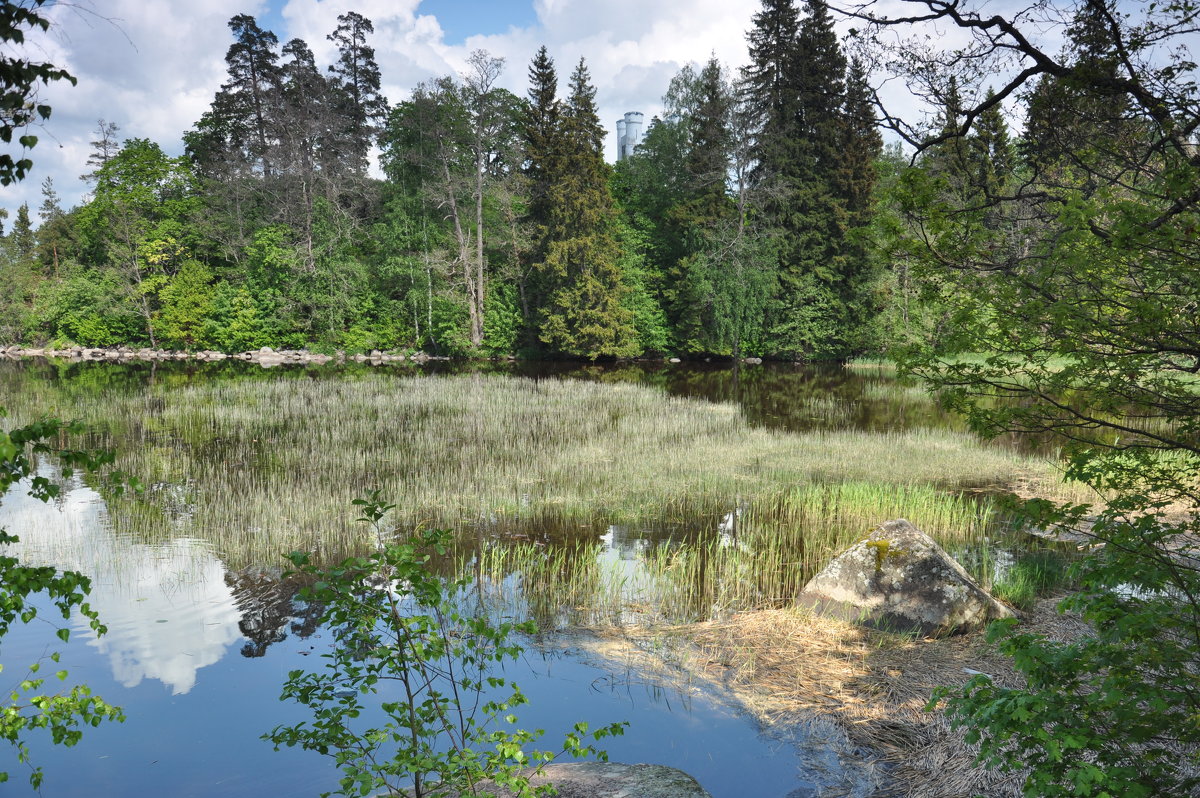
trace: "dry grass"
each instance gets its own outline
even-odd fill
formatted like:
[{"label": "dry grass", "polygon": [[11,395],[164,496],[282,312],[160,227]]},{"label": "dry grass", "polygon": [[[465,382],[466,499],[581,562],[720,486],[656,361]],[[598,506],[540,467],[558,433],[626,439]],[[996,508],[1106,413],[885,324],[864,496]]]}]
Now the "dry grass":
[{"label": "dry grass", "polygon": [[[722,620],[653,632],[674,639],[674,659],[684,665],[690,678],[731,688],[742,705],[767,727],[792,724],[815,715],[837,724],[854,745],[878,752],[889,766],[891,784],[879,795],[931,798],[964,798],[980,794],[995,798],[1020,795],[1023,775],[988,771],[973,764],[975,750],[963,742],[962,734],[951,729],[941,711],[925,712],[924,707],[935,687],[963,685],[970,677],[965,668],[989,674],[1000,685],[1019,686],[1019,678],[1008,660],[987,644],[982,633],[934,640],[876,632],[793,608],[744,613]],[[1022,628],[1061,640],[1075,639],[1087,630],[1082,621],[1056,612],[1057,599],[1042,599],[1026,617]],[[677,653],[684,646],[687,656]]]}]

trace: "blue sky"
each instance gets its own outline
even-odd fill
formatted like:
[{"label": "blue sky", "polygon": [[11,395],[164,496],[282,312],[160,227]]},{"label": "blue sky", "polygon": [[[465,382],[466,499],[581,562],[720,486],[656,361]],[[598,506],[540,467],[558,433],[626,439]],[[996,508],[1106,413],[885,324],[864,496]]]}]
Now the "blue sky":
[{"label": "blue sky", "polygon": [[536,24],[537,16],[532,3],[509,0],[496,0],[492,2],[471,2],[467,0],[423,0],[418,8],[420,12],[435,16],[445,34],[446,44],[462,44],[469,36],[504,34],[512,27],[527,28]]}]

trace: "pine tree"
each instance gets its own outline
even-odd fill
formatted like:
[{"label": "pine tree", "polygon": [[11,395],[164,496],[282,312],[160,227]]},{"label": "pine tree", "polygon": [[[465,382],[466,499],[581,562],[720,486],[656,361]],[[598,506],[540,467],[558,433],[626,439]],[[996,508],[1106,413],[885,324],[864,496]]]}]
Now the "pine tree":
[{"label": "pine tree", "polygon": [[89,183],[95,183],[97,171],[119,152],[120,145],[117,139],[119,128],[117,124],[100,119],[95,133],[96,139],[88,143],[93,148],[86,162],[87,166],[94,167],[93,171],[80,176],[80,180]]},{"label": "pine tree", "polygon": [[338,16],[338,28],[326,38],[339,46],[339,60],[328,68],[341,95],[339,111],[343,118],[350,148],[346,156],[358,172],[365,172],[368,152],[375,140],[387,115],[387,103],[381,92],[381,76],[373,48],[367,44],[367,36],[375,31],[372,22],[356,12],[349,12]]},{"label": "pine tree", "polygon": [[284,46],[281,54],[287,59],[281,69],[281,94],[272,114],[274,149],[272,160],[277,170],[274,180],[283,182],[273,193],[277,199],[278,217],[292,228],[303,252],[306,269],[312,272],[316,262],[315,211],[318,198],[336,199],[339,176],[346,171],[341,156],[345,149],[342,127],[330,84],[317,68],[313,54],[304,40],[293,39]]},{"label": "pine tree", "polygon": [[618,264],[619,252],[614,235],[615,209],[608,182],[608,168],[601,153],[605,133],[596,114],[595,94],[585,62],[581,59],[570,80],[570,95],[562,111],[560,134],[561,150],[551,157],[548,171],[544,258],[538,266],[547,284],[546,302],[541,310],[540,339],[558,353],[590,358],[631,356],[639,352],[631,313],[622,303],[626,290]]},{"label": "pine tree", "polygon": [[61,207],[59,198],[53,184],[53,179],[50,177],[46,177],[41,184],[41,189],[43,201],[39,209],[39,214],[44,224],[63,215],[63,211]]},{"label": "pine tree", "polygon": [[272,117],[279,100],[282,76],[278,61],[278,39],[274,33],[261,29],[254,17],[243,14],[231,18],[228,24],[235,38],[225,56],[229,78],[222,86],[214,102],[213,113],[217,120],[213,127],[228,138],[215,146],[240,151],[242,160],[255,171],[269,177],[274,171],[271,155],[275,141]]},{"label": "pine tree", "polygon": [[487,283],[485,247],[484,200],[494,172],[492,162],[506,117],[499,93],[495,85],[503,69],[505,59],[493,57],[486,50],[475,50],[468,59],[470,70],[465,76],[462,92],[470,123],[475,217],[475,276],[467,283],[472,290],[468,296],[471,343],[476,347],[482,345],[484,338],[484,320],[487,295]]}]

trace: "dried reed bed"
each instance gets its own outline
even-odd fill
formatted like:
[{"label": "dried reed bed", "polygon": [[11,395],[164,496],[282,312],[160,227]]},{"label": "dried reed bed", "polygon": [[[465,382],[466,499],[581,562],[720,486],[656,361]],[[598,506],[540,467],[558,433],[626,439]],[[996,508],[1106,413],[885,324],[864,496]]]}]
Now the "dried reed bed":
[{"label": "dried reed bed", "polygon": [[[919,639],[869,630],[796,608],[741,613],[728,619],[661,630],[642,630],[645,638],[673,639],[673,661],[682,665],[690,678],[732,689],[743,706],[767,726],[795,724],[815,715],[837,724],[853,744],[878,753],[889,766],[890,782],[878,795],[929,798],[966,798],[977,794],[998,798],[1021,795],[1022,774],[990,771],[973,764],[975,750],[963,742],[962,733],[952,730],[941,712],[923,710],[935,686],[963,685],[970,677],[964,668],[987,673],[1000,685],[1019,686],[1019,679],[1008,660],[986,643],[982,632],[943,639]],[[1042,599],[1025,617],[1022,628],[1061,640],[1077,639],[1088,631],[1080,619],[1056,612],[1057,599]],[[631,644],[645,651],[648,646],[635,629],[624,631]]]}]

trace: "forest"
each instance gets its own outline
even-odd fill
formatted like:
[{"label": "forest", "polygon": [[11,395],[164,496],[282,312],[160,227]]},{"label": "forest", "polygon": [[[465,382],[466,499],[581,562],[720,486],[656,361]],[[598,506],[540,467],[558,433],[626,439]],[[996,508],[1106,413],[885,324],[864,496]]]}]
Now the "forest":
[{"label": "forest", "polygon": [[[117,125],[100,119],[83,177],[91,191],[80,206],[64,210],[48,178],[40,208],[21,207],[5,224],[0,267],[12,289],[0,298],[0,344],[242,351],[266,346],[324,351],[424,351],[436,355],[587,358],[754,356],[790,360],[838,359],[880,351],[899,340],[937,336],[938,305],[920,296],[887,243],[905,223],[892,189],[906,169],[932,174],[967,191],[989,192],[1029,171],[1037,152],[1027,144],[1039,124],[1036,96],[1030,96],[1030,132],[1014,141],[998,106],[979,118],[967,138],[909,161],[896,144],[884,150],[863,62],[838,37],[824,3],[769,2],[748,24],[751,65],[735,74],[715,60],[682,69],[665,89],[663,117],[653,119],[634,158],[606,165],[593,85],[581,59],[560,82],[560,68],[544,47],[531,57],[526,97],[496,87],[504,61],[477,50],[464,74],[424,82],[393,108],[381,94],[371,21],[353,12],[338,17],[336,62],[322,69],[303,40],[284,43],[246,14],[229,19],[228,74],[207,112],[184,134],[185,156],[169,158],[160,142],[123,136]],[[961,122],[954,85],[940,98],[947,127]],[[383,180],[369,175],[371,154],[379,153]]]}]

